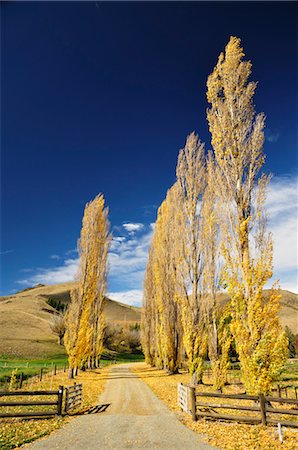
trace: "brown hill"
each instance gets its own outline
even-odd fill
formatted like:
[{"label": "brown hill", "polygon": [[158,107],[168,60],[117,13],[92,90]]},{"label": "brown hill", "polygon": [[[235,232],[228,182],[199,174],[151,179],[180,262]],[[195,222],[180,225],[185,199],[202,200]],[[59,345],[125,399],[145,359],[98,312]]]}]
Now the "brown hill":
[{"label": "brown hill", "polygon": [[[70,297],[70,290],[77,285],[73,282],[49,286],[39,285],[35,287],[26,289],[12,296],[0,297],[0,355],[6,354],[10,355],[40,357],[53,355],[64,351],[56,342],[56,337],[52,334],[49,324],[57,311],[47,302],[53,303],[58,302],[68,304]],[[105,302],[105,314],[107,323],[127,323],[134,324],[140,322],[141,311],[140,308],[129,306],[107,298]],[[295,335],[298,331],[298,295],[289,291],[281,290],[281,304],[280,319],[283,326],[288,326]],[[224,303],[228,299],[228,295],[221,294]]]},{"label": "brown hill", "polygon": [[[19,357],[25,356],[32,357],[39,357],[48,356],[64,352],[64,349],[56,343],[56,338],[51,331],[50,327],[50,323],[57,312],[48,302],[53,303],[60,301],[60,304],[68,303],[70,298],[70,290],[75,287],[75,283],[65,283],[63,284],[49,286],[39,285],[33,288],[26,289],[12,296],[0,297],[0,355],[13,355]],[[140,322],[141,310],[138,308],[126,305],[106,298],[104,311],[107,323],[127,323],[134,324]]]}]

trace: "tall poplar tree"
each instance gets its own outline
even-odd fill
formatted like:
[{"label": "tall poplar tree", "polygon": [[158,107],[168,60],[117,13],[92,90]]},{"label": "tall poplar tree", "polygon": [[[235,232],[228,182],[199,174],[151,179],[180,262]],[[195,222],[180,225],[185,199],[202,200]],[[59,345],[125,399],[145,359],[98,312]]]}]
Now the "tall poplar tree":
[{"label": "tall poplar tree", "polygon": [[94,200],[87,204],[85,208],[80,239],[78,247],[79,249],[80,263],[78,277],[79,286],[71,295],[71,300],[67,316],[67,330],[65,338],[66,348],[68,352],[70,369],[76,369],[78,365],[87,363],[89,367],[96,367],[103,348],[104,326],[103,306],[106,287],[107,256],[111,238],[109,231],[108,210],[105,206],[103,195],[98,195]]},{"label": "tall poplar tree", "polygon": [[220,214],[219,216],[218,200],[214,183],[214,160],[211,152],[209,152],[207,160],[206,175],[207,173],[207,184],[202,203],[201,214],[201,233],[200,238],[203,244],[202,256],[204,262],[203,266],[202,285],[203,296],[202,319],[206,327],[208,339],[208,355],[211,362],[211,366],[213,377],[213,384],[216,389],[222,389],[227,379],[227,373],[229,366],[229,361],[228,354],[231,343],[231,334],[229,324],[229,305],[223,307],[220,297],[221,281],[221,251]]},{"label": "tall poplar tree", "polygon": [[286,359],[287,341],[278,321],[279,297],[277,290],[272,288],[271,294],[267,299],[263,294],[263,287],[272,274],[272,259],[273,251],[272,238],[266,229],[267,218],[264,207],[269,177],[264,175],[257,177],[265,159],[263,151],[265,118],[263,113],[255,115],[253,99],[257,83],[248,81],[251,71],[251,62],[243,60],[244,53],[238,38],[232,36],[224,52],[220,54],[217,64],[207,82],[207,98],[211,106],[207,113],[216,163],[214,183],[217,187],[217,192],[222,213],[221,229],[223,236],[222,250],[225,261],[224,277],[231,299],[232,324],[231,329],[234,336],[242,370],[242,375],[247,391],[268,393],[272,382],[278,375]]},{"label": "tall poplar tree", "polygon": [[183,294],[180,298],[182,309],[183,336],[185,349],[188,359],[190,372],[193,376],[193,382],[201,382],[203,373],[203,359],[206,355],[207,345],[206,329],[202,320],[202,303],[203,243],[200,238],[201,228],[201,215],[200,206],[206,183],[204,149],[204,145],[194,132],[187,137],[186,145],[179,153],[176,172],[177,176],[177,181],[182,199],[181,204],[183,219],[183,229],[180,236],[181,244],[180,270],[183,289]]},{"label": "tall poplar tree", "polygon": [[[177,299],[179,295],[178,289],[179,285],[177,270],[177,242],[179,242],[179,187],[175,183],[168,192],[166,197],[159,209],[153,237],[145,276],[143,305],[144,309],[142,326],[143,330],[143,344],[146,360],[150,363],[167,370],[171,373],[176,373],[181,362],[182,352],[182,330],[180,314],[180,305]],[[151,349],[154,342],[155,350]]]}]

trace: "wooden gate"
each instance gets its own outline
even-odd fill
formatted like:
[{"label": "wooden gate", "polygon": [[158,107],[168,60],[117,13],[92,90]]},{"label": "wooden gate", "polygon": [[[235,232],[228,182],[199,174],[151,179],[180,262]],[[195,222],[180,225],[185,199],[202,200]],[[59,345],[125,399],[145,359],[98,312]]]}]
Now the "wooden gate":
[{"label": "wooden gate", "polygon": [[[62,415],[63,387],[61,385],[57,391],[16,391],[0,391],[0,407],[4,408],[6,412],[0,412],[0,418],[27,417],[35,418],[40,417],[58,415]],[[51,410],[43,410],[35,409],[34,406],[52,406],[55,408]],[[50,396],[55,397],[54,400],[41,400],[40,397],[44,398]],[[21,400],[10,400],[11,397],[13,398],[17,397]],[[27,400],[21,399],[26,396]],[[13,409],[17,407],[17,411]]]},{"label": "wooden gate", "polygon": [[70,386],[65,389],[66,393],[65,400],[65,413],[67,413],[74,409],[79,408],[77,407],[81,406],[82,400],[82,384],[78,384],[74,383],[74,385]]}]

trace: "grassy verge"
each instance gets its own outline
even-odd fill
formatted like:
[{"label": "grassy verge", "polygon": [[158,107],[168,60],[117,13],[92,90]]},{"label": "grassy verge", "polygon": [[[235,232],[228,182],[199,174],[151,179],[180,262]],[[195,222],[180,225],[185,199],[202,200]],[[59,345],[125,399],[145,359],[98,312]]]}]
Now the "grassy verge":
[{"label": "grassy verge", "polygon": [[116,362],[119,363],[139,362],[143,362],[144,360],[144,355],[139,353],[134,354],[132,353],[117,353],[115,359]]},{"label": "grassy verge", "polygon": [[[59,428],[66,422],[70,420],[70,417],[62,418],[55,417],[50,419],[27,420],[15,419],[0,419],[0,448],[3,450],[9,450],[20,446],[25,443],[31,442],[41,437],[46,435]],[[99,395],[103,392],[109,367],[83,372],[80,371],[74,382],[83,384],[83,409],[97,404]],[[41,390],[46,390],[51,389],[55,390],[61,385],[67,386],[73,384],[73,380],[69,380],[66,373],[60,373],[55,376],[47,377],[41,382],[33,384],[32,389]],[[16,398],[11,397],[10,400],[16,400]]]},{"label": "grassy verge", "polygon": [[[10,378],[13,370],[17,369],[16,374],[18,378],[22,372],[24,377],[30,384],[30,378],[39,375],[42,368],[44,375],[52,372],[55,365],[58,371],[60,371],[66,367],[68,362],[66,354],[57,354],[44,359],[14,358],[10,357],[7,355],[0,355],[0,390],[8,388]],[[117,352],[105,351],[100,362],[101,367],[111,364],[112,361],[119,363],[144,361],[144,357],[142,354],[120,353]]]},{"label": "grassy verge", "polygon": [[56,366],[58,370],[63,368],[67,363],[67,357],[63,354],[59,354],[46,358],[40,359],[18,358],[14,358],[4,355],[0,355],[0,386],[3,388],[7,383],[11,376],[13,370],[17,369],[17,375],[20,375],[21,371],[24,375],[24,379],[40,374],[40,370],[43,369],[44,374],[48,373],[53,370],[54,366]]},{"label": "grassy verge", "polygon": [[[204,436],[204,439],[210,443],[224,450],[277,450],[281,449],[286,450],[291,450],[298,449],[297,441],[298,433],[298,429],[283,428],[283,436],[284,442],[280,445],[276,427],[263,427],[260,425],[253,425],[210,421],[203,419],[196,422],[192,421],[189,415],[182,413],[177,403],[177,383],[190,383],[190,375],[186,373],[171,375],[166,374],[164,371],[149,367],[144,364],[135,368],[135,372],[143,381],[147,383],[157,396],[168,405],[170,409],[177,413],[178,417],[185,425]],[[240,386],[232,385],[225,387],[224,393],[237,393],[241,390]],[[202,386],[201,391],[211,391],[214,389],[210,386]],[[229,399],[225,399],[226,404]],[[238,411],[236,415],[241,415]]]}]

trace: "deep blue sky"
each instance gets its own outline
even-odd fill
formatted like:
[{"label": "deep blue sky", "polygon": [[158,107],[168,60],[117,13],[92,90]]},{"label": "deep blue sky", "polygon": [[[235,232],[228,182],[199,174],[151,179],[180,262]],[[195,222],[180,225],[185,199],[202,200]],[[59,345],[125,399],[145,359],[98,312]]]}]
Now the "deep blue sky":
[{"label": "deep blue sky", "polygon": [[[247,3],[111,2],[40,2],[2,2],[1,30],[2,75],[1,86],[2,228],[2,278],[1,295],[23,287],[16,282],[23,278],[24,271],[45,267],[56,267],[58,258],[49,258],[54,254],[60,257],[75,247],[79,235],[84,204],[102,191],[110,208],[111,225],[120,227],[123,222],[151,223],[156,219],[154,205],[159,205],[174,179],[177,154],[189,132],[196,130],[209,149],[210,139],[206,119],[206,80],[231,34],[240,37],[247,57],[253,61],[253,79],[259,81],[255,102],[257,111],[263,111],[267,114],[266,169],[278,175],[293,174],[297,165],[296,107],[297,77],[297,4],[282,2]],[[122,290],[119,284],[110,289]]]}]

